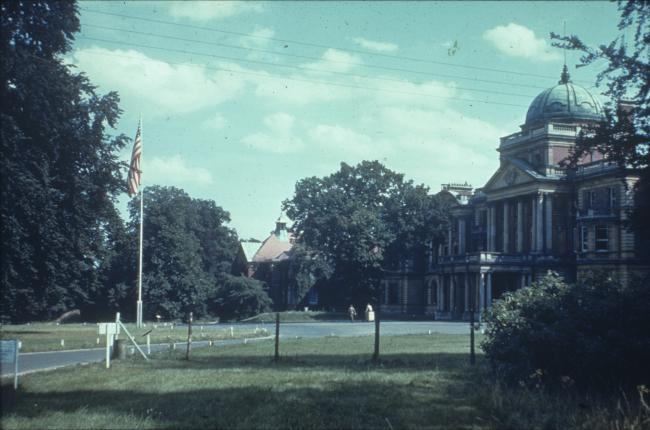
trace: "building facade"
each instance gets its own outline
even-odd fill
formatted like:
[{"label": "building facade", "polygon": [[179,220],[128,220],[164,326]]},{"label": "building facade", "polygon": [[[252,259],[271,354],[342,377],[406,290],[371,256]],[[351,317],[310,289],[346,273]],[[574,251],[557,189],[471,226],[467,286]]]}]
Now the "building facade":
[{"label": "building facade", "polygon": [[292,282],[290,282],[291,272],[290,259],[294,241],[293,235],[287,230],[287,221],[282,214],[277,220],[275,228],[263,242],[245,241],[240,244],[248,263],[248,276],[264,282],[265,289],[273,303],[274,310],[292,309],[298,304],[295,289]]},{"label": "building facade", "polygon": [[572,83],[565,65],[558,84],[540,93],[532,102],[520,131],[500,139],[499,149],[500,167],[482,188],[474,189],[466,184],[446,184],[439,195],[450,200],[452,219],[445,242],[428,253],[424,270],[402,270],[386,276],[382,306],[383,311],[406,313],[418,304],[422,312],[434,315],[436,319],[468,319],[470,309],[481,311],[506,292],[528,285],[550,271],[558,272],[570,283],[595,270],[607,270],[625,282],[634,272],[648,272],[648,262],[640,259],[635,234],[626,227],[625,222],[633,201],[632,189],[638,178],[636,174],[604,159],[596,152],[581,161],[576,169],[568,170],[561,164],[569,155],[581,131],[588,133],[603,120],[603,111],[599,101],[585,89]]}]

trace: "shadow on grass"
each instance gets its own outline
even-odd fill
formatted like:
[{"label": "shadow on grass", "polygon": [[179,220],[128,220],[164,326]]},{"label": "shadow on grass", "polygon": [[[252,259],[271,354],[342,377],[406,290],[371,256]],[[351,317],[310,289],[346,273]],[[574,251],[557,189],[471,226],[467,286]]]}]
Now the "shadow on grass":
[{"label": "shadow on grass", "polygon": [[[368,368],[368,355],[333,356],[323,355],[294,358],[284,357],[279,364],[272,363],[268,357],[244,357],[240,356],[195,360],[188,363],[176,360],[160,360],[154,365],[169,369],[184,365],[187,369],[218,368],[226,369],[237,367],[263,371],[266,378],[261,382],[249,377],[236,382],[222,374],[221,380],[215,375],[214,388],[188,389],[186,385],[175,389],[145,391],[126,384],[119,389],[103,390],[58,390],[54,393],[20,392],[16,395],[2,387],[3,416],[10,415],[16,420],[41,419],[55,413],[68,415],[71,420],[83,419],[84,414],[131,414],[134,420],[147,421],[152,427],[161,428],[447,428],[481,428],[478,409],[470,402],[474,372],[468,371],[465,354],[397,354],[384,356],[381,364],[374,367],[380,371],[357,378],[330,380],[321,373],[314,373],[314,379],[298,378],[300,367],[325,367],[335,371],[330,378],[346,373],[335,373],[342,368]],[[391,377],[383,376],[382,365],[385,369],[401,371]],[[434,370],[439,366],[444,373],[420,372],[419,366]],[[284,370],[278,374],[271,373],[271,369]]]},{"label": "shadow on grass", "polygon": [[[156,355],[152,363],[157,368],[179,369],[183,368],[212,369],[245,368],[256,369],[317,368],[327,370],[348,370],[361,369],[365,370],[369,367],[384,369],[406,370],[411,369],[439,369],[448,372],[465,371],[471,368],[469,360],[469,354],[457,353],[401,353],[382,354],[378,363],[373,362],[372,355],[367,353],[353,354],[321,354],[307,353],[281,354],[278,362],[273,361],[273,354],[265,355],[235,355],[227,354],[193,355],[189,362],[183,359],[184,355],[178,352],[172,353],[164,352]],[[476,355],[477,366],[482,366],[484,359],[483,355]]]}]

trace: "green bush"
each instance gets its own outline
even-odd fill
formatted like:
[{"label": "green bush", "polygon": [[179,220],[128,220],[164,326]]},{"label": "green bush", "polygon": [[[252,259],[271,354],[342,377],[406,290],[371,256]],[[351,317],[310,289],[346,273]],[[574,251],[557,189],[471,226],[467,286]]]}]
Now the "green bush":
[{"label": "green bush", "polygon": [[556,274],[549,274],[537,283],[504,295],[500,300],[495,301],[491,310],[486,313],[486,337],[482,346],[491,363],[500,375],[510,380],[554,384],[573,382],[586,386],[617,387],[650,383],[650,298],[650,286],[647,280],[638,279],[624,287],[602,273],[575,285],[568,285]]},{"label": "green bush", "polygon": [[272,303],[266,292],[264,291],[262,282],[254,279],[241,276],[226,276],[223,285],[218,288],[214,298],[214,308],[221,321],[239,320],[265,312],[269,311]]}]

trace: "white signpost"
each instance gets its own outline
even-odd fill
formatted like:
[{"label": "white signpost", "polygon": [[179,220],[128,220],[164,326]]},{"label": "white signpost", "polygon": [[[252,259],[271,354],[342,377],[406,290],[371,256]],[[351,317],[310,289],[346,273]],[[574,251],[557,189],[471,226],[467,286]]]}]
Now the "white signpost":
[{"label": "white signpost", "polygon": [[[110,348],[113,343],[114,337],[120,334],[120,330],[123,329],[127,336],[147,362],[149,360],[146,354],[142,350],[133,337],[122,323],[120,319],[120,315],[119,311],[116,315],[116,321],[108,323],[98,323],[98,335],[106,335],[106,369],[110,368]],[[150,330],[147,334],[147,339],[148,349],[150,349],[149,336]]]},{"label": "white signpost", "polygon": [[18,385],[18,340],[2,340],[0,343],[0,362],[4,365],[14,363],[14,389],[17,389]]},{"label": "white signpost", "polygon": [[106,335],[106,368],[110,368],[110,348],[113,343],[113,336],[119,334],[119,325],[116,323],[99,323],[98,327],[99,335]]}]

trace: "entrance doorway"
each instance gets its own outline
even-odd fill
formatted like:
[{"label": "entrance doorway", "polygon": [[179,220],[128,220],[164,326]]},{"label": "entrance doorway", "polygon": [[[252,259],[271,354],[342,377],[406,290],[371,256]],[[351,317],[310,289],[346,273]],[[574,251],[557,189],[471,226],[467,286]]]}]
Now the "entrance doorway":
[{"label": "entrance doorway", "polygon": [[518,273],[509,273],[492,273],[493,278],[492,281],[493,290],[492,294],[493,300],[499,299],[507,292],[511,291],[515,291],[518,287],[519,284],[518,281],[522,275]]}]

